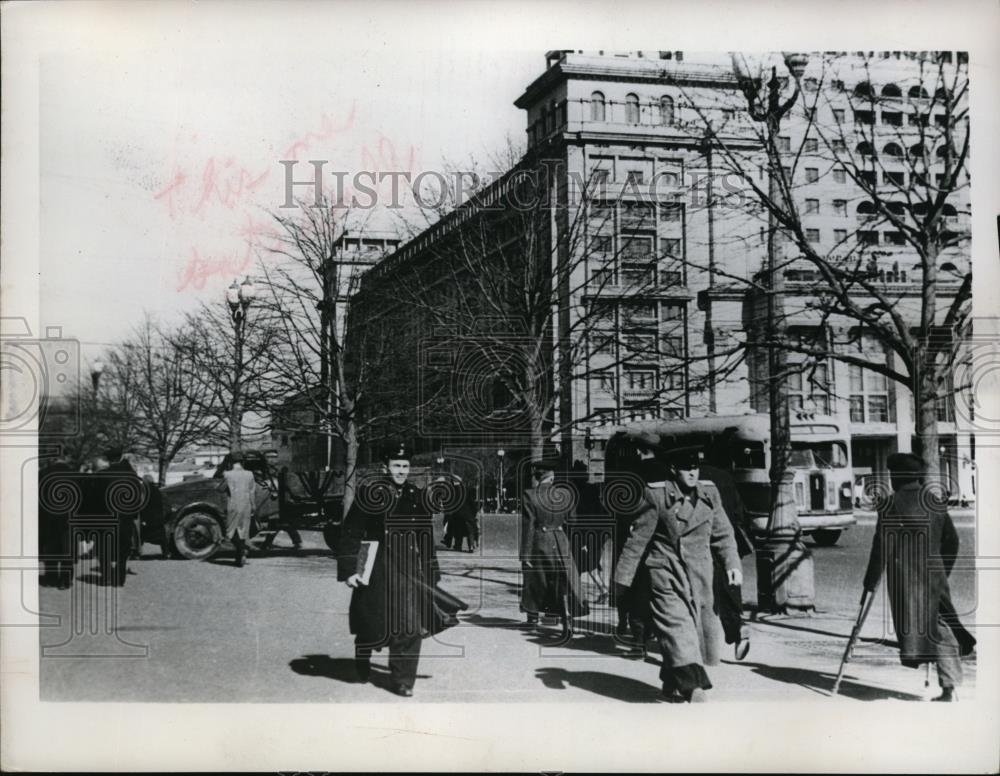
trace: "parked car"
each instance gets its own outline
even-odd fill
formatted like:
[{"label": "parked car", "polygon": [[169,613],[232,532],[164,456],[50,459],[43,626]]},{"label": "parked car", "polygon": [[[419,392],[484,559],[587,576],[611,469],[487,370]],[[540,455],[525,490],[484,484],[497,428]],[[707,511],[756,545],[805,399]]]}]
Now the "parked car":
[{"label": "parked car", "polygon": [[[213,477],[194,479],[167,486],[161,489],[162,509],[157,516],[143,516],[142,534],[146,541],[159,544],[165,557],[183,557],[191,559],[205,559],[215,554],[221,545],[226,523],[225,492],[220,489],[224,471],[230,466],[231,456],[227,455],[215,470]],[[263,527],[278,517],[278,474],[264,451],[248,451],[244,453],[243,467],[253,472],[257,485],[255,521],[258,527]]]}]

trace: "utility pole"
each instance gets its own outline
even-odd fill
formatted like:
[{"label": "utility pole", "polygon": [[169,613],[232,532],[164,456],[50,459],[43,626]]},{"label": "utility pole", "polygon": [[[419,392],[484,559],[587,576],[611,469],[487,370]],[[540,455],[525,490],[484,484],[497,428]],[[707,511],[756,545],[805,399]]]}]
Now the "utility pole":
[{"label": "utility pole", "polygon": [[[766,278],[767,294],[765,330],[768,361],[768,403],[770,418],[770,500],[765,543],[757,552],[758,605],[767,611],[810,610],[814,608],[814,575],[811,555],[802,540],[793,490],[794,475],[789,469],[791,443],[786,354],[782,343],[787,331],[784,307],[784,282],[777,255],[775,238],[779,225],[773,209],[769,207]],[[767,161],[769,168],[768,198],[773,205],[786,204],[779,178],[782,173],[782,161],[778,142],[781,121],[794,105],[799,95],[798,81],[807,66],[808,58],[802,54],[784,54],[785,65],[796,81],[792,94],[786,99],[782,100],[782,84],[773,65],[764,100],[760,98],[758,84],[745,73],[733,54],[734,72],[746,97],[751,118],[764,124]]]}]

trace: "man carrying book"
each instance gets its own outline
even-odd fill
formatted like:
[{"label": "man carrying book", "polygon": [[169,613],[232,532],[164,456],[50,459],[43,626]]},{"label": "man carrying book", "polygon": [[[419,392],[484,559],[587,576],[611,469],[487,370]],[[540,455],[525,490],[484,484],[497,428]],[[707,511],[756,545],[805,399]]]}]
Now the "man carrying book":
[{"label": "man carrying book", "polygon": [[360,680],[367,681],[370,675],[372,651],[388,647],[391,690],[402,697],[411,697],[416,677],[422,637],[437,632],[453,622],[442,624],[434,605],[434,587],[440,578],[434,547],[432,517],[421,490],[408,481],[410,470],[410,451],[400,443],[383,454],[383,475],[360,485],[344,523],[338,553],[338,579],[353,589],[349,612],[350,632],[355,635],[355,662]]}]

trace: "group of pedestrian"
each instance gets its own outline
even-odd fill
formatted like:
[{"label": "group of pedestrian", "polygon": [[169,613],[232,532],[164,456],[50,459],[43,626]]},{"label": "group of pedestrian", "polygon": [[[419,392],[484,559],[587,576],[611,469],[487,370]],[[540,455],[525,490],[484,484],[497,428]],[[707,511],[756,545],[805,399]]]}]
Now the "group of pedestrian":
[{"label": "group of pedestrian", "polygon": [[[122,587],[129,573],[128,560],[141,552],[141,514],[144,509],[159,509],[159,493],[155,486],[140,478],[119,447],[110,447],[78,470],[74,470],[65,457],[56,458],[39,471],[39,548],[43,566],[40,583],[66,589],[73,583],[75,561],[86,555],[96,558],[100,584]],[[81,550],[83,546],[93,547],[88,553]]]},{"label": "group of pedestrian", "polygon": [[[742,572],[739,545],[718,487],[698,476],[703,452],[696,448],[666,450],[653,443],[637,443],[638,469],[644,487],[638,502],[617,515],[620,527],[612,538],[613,579],[619,616],[618,635],[643,646],[648,638],[658,641],[663,657],[662,679],[664,696],[677,701],[702,701],[711,684],[703,666],[719,663],[720,615],[724,617],[726,641],[734,644],[737,659],[744,659],[749,648],[749,632],[742,622]],[[532,462],[533,487],[524,493],[520,550],[523,582],[520,606],[531,628],[545,615],[559,616],[563,640],[574,635],[573,618],[586,615],[589,608],[580,591],[580,562],[593,566],[592,559],[604,549],[586,531],[579,537],[582,513],[595,510],[579,477],[561,483],[556,478],[557,458],[551,455]],[[579,551],[571,552],[571,533]]]}]

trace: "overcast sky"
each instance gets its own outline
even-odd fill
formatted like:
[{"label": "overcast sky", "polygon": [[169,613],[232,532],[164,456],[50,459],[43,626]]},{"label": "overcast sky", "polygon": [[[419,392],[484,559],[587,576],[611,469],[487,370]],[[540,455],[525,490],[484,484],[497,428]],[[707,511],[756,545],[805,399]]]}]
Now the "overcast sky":
[{"label": "overcast sky", "polygon": [[[250,270],[257,259],[247,253],[248,237],[264,238],[270,212],[283,202],[283,158],[327,160],[329,170],[436,170],[444,157],[459,163],[471,156],[482,158],[524,137],[525,115],[511,103],[544,68],[544,51],[559,46],[589,49],[684,48],[690,51],[734,48],[825,49],[864,46],[862,35],[879,40],[873,48],[932,48],[926,33],[916,37],[909,28],[921,10],[926,30],[969,23],[942,14],[936,3],[914,3],[905,23],[897,11],[854,2],[847,20],[830,12],[819,27],[808,4],[772,2],[767,13],[752,13],[750,5],[718,4],[706,25],[704,6],[694,3],[612,4],[468,2],[456,3],[89,3],[52,4],[47,22],[36,26],[29,50],[37,50],[39,169],[39,274],[42,325],[58,325],[84,343],[83,356],[93,358],[102,344],[116,341],[148,310],[168,322],[203,298],[219,298],[233,278]],[[25,7],[37,15],[40,5],[6,6],[6,21]]]},{"label": "overcast sky", "polygon": [[297,39],[290,25],[283,34],[256,40],[221,39],[206,46],[203,37],[170,36],[169,45],[141,50],[69,51],[50,54],[40,62],[41,292],[43,325],[59,325],[85,343],[84,353],[92,356],[98,343],[113,342],[148,310],[168,321],[203,298],[220,297],[236,275],[251,271],[256,259],[248,250],[250,235],[265,241],[269,214],[283,202],[284,159],[300,159],[296,178],[309,179],[308,159],[327,160],[327,170],[439,170],[443,156],[456,161],[497,151],[512,137],[522,140],[525,118],[512,102],[544,66],[544,51],[506,52],[387,47],[355,48],[357,39],[339,40],[333,18],[326,45],[318,47]]}]

